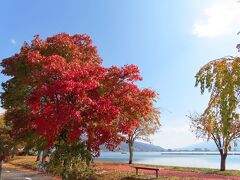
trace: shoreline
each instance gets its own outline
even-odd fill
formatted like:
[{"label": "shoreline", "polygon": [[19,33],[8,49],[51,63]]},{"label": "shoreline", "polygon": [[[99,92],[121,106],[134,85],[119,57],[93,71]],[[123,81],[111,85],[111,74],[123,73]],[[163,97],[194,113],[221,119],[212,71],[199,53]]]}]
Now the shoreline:
[{"label": "shoreline", "polygon": [[[155,166],[159,165],[164,166],[170,166],[194,168],[219,169],[220,165],[220,155],[215,152],[208,153],[208,154],[205,152],[183,153],[182,152],[178,153],[172,152],[173,153],[153,152],[136,152],[132,155],[134,155],[133,161],[134,163],[143,164],[151,164]],[[129,153],[125,154],[121,154],[120,152],[102,152],[99,157],[94,159],[95,160],[113,162],[123,162],[127,163],[129,159]],[[240,170],[240,164],[238,163],[240,156],[240,155],[235,152],[230,152],[230,153],[227,158],[227,162],[226,165],[227,169],[232,170]]]},{"label": "shoreline", "polygon": [[[158,153],[164,155],[219,155],[221,154],[217,151],[175,151],[171,152],[163,151],[136,151],[133,153]],[[129,154],[129,152],[125,152],[123,153],[120,151],[101,151],[101,153],[114,153],[125,154]],[[232,152],[228,152],[228,155],[240,155],[240,151],[230,151]]]}]

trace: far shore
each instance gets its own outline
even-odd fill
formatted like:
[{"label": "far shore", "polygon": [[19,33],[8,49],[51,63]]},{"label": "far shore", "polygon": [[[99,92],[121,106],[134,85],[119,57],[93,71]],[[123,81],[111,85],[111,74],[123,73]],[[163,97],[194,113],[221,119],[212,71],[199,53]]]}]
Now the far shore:
[{"label": "far shore", "polygon": [[[217,151],[173,151],[169,152],[165,151],[137,151],[133,153],[158,153],[164,155],[218,155],[221,154]],[[229,154],[227,155],[240,155],[240,151],[231,151],[227,153]],[[100,152],[109,153],[123,153],[120,151],[102,151]],[[124,154],[128,154],[130,152],[124,152]]]}]

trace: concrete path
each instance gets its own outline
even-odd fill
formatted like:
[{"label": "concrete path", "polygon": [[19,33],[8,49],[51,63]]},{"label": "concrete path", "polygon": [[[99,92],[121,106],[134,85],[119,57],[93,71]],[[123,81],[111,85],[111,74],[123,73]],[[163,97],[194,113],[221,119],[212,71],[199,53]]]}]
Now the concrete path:
[{"label": "concrete path", "polygon": [[11,165],[5,164],[3,167],[2,179],[5,180],[54,180],[54,178],[49,176],[44,175],[36,171],[29,170],[16,167],[15,167]]}]

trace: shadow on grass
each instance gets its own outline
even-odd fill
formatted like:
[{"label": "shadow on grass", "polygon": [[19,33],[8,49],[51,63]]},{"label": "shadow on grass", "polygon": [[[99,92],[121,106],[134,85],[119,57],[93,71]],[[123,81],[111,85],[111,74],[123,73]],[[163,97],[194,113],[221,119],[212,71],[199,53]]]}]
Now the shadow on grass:
[{"label": "shadow on grass", "polygon": [[158,178],[154,178],[143,176],[134,176],[130,177],[126,177],[120,179],[122,180],[155,180]]},{"label": "shadow on grass", "polygon": [[[121,179],[122,180],[147,180],[144,178],[140,178],[130,177],[126,177]],[[149,180],[154,180],[154,178],[153,178]]]}]

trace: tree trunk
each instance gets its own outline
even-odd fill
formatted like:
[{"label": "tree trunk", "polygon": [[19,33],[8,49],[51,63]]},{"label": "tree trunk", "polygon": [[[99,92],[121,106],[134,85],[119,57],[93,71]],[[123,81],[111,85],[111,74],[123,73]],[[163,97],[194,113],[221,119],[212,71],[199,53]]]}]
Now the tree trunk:
[{"label": "tree trunk", "polygon": [[129,142],[128,145],[129,143],[129,164],[132,164],[133,158],[133,142]]},{"label": "tree trunk", "polygon": [[39,149],[37,156],[36,162],[40,161],[41,153],[41,151]]},{"label": "tree trunk", "polygon": [[66,174],[67,168],[67,162],[65,158],[63,161],[63,167],[62,176],[62,180],[67,180],[68,179],[68,175]]},{"label": "tree trunk", "polygon": [[2,168],[3,160],[1,160],[0,163],[0,180],[2,180]]},{"label": "tree trunk", "polygon": [[225,171],[226,169],[226,162],[227,154],[225,153],[221,153],[221,160],[220,171]]},{"label": "tree trunk", "polygon": [[49,153],[49,151],[50,150],[47,149],[43,150],[42,156],[41,163],[44,164]]},{"label": "tree trunk", "polygon": [[22,152],[22,154],[23,156],[27,156],[29,153],[29,149],[26,147],[25,146]]},{"label": "tree trunk", "polygon": [[[91,153],[91,151],[90,144],[91,143],[87,142],[87,151],[90,155]],[[87,167],[90,167],[90,161],[87,157],[86,162]]]}]

